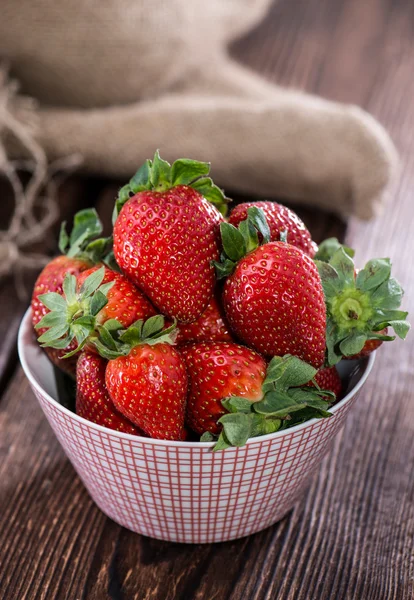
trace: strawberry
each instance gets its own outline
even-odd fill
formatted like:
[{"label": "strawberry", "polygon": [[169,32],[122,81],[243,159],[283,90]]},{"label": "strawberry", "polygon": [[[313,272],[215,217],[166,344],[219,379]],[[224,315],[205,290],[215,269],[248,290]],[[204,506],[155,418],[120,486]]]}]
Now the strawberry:
[{"label": "strawberry", "polygon": [[[221,263],[214,263],[219,277],[227,276],[223,293],[223,303],[228,321],[232,329],[243,342],[265,356],[280,356],[291,354],[300,358],[317,368],[323,366],[325,350],[325,303],[320,277],[313,261],[302,250],[284,242],[268,242],[270,234],[264,214],[259,208],[248,208],[248,219],[241,222],[238,229],[228,223],[221,224],[222,241],[224,250]],[[264,245],[258,247],[258,232],[263,236]]]},{"label": "strawberry", "polygon": [[219,255],[219,224],[224,220],[218,209],[208,201],[216,202],[220,207],[224,207],[224,196],[208,177],[209,164],[184,159],[178,160],[171,165],[160,158],[157,151],[153,160],[145,163],[127,185],[121,191],[115,207],[114,242],[114,254],[119,265],[128,276],[149,298],[159,311],[184,323],[190,323],[199,318],[206,308],[213,294],[215,283],[214,269],[211,264],[211,260],[217,260]]},{"label": "strawberry", "polygon": [[225,321],[225,317],[217,298],[213,296],[209,304],[203,314],[194,322],[190,324],[182,324],[178,325],[178,334],[176,340],[176,344],[180,345],[184,343],[192,342],[215,341],[233,341],[227,325]]},{"label": "strawberry", "polygon": [[144,323],[140,321],[121,333],[113,349],[105,345],[105,337],[95,343],[98,351],[109,359],[106,369],[105,379],[108,392],[117,410],[151,437],[170,440],[183,440],[187,436],[184,426],[184,417],[187,393],[187,374],[185,364],[181,356],[171,345],[172,341],[171,332],[175,325],[164,331],[164,318],[159,315],[150,318]]},{"label": "strawberry", "polygon": [[338,372],[334,366],[319,369],[314,378],[315,383],[322,389],[328,390],[334,393],[337,400],[339,399],[341,393],[342,387],[342,382]]},{"label": "strawberry", "polygon": [[249,437],[271,433],[281,428],[288,427],[293,415],[300,416],[306,410],[309,418],[330,416],[327,410],[334,396],[332,392],[315,388],[312,381],[318,370],[294,356],[274,357],[267,366],[263,358],[255,352],[245,347],[233,343],[219,342],[205,342],[181,347],[180,352],[184,358],[189,376],[189,388],[187,408],[187,424],[199,434],[203,433],[201,441],[217,441],[214,450],[220,450],[232,445],[239,446],[243,445]]},{"label": "strawberry", "polygon": [[221,400],[231,396],[247,397],[252,402],[261,400],[263,396],[262,385],[265,377],[266,363],[262,357],[252,350],[233,343],[221,342],[206,342],[180,347],[180,353],[184,358],[189,375],[190,385],[187,407],[187,421],[190,428],[201,435],[206,431],[216,434],[220,432],[221,427],[218,423],[218,419],[227,412],[221,404]]},{"label": "strawberry", "polygon": [[[91,350],[91,337],[98,335],[102,326],[107,323],[114,329],[127,328],[137,320],[153,316],[156,311],[145,297],[125,276],[106,267],[97,265],[79,274],[77,278],[73,275],[67,274],[63,283],[63,294],[52,293],[41,295],[38,299],[51,310],[36,326],[47,329],[39,338],[39,342],[45,347],[64,349],[66,353],[64,357],[78,352],[88,343]],[[74,349],[69,352],[69,344]]]},{"label": "strawberry", "polygon": [[352,257],[347,250],[339,244],[336,250],[328,253],[324,260],[316,258],[315,262],[321,277],[324,290],[327,314],[327,365],[333,365],[343,358],[358,358],[371,352],[378,346],[378,342],[395,340],[395,336],[387,335],[386,327],[392,327],[396,335],[404,340],[411,326],[406,320],[408,313],[400,310],[403,291],[398,281],[391,276],[391,264],[389,258],[369,260],[363,269],[356,270]]},{"label": "strawberry", "polygon": [[80,416],[90,421],[108,428],[130,434],[143,435],[143,432],[116,410],[112,401],[110,398],[105,385],[105,372],[107,361],[95,353],[83,352],[78,358],[76,372],[76,413]]},{"label": "strawberry", "polygon": [[[59,245],[62,254],[49,262],[40,273],[35,284],[31,300],[32,322],[38,338],[45,333],[47,329],[37,326],[44,316],[50,311],[38,297],[48,293],[62,294],[63,281],[67,273],[76,276],[83,271],[90,268],[98,258],[97,251],[99,246],[100,253],[99,258],[104,252],[107,240],[103,239],[91,241],[103,230],[95,209],[86,209],[77,213],[74,218],[74,225],[70,237],[66,234],[65,223],[62,224]],[[66,349],[44,348],[51,362],[72,376],[75,376],[77,357],[61,360],[64,354],[75,348],[75,343]]]},{"label": "strawberry", "polygon": [[270,241],[281,241],[281,233],[287,232],[287,241],[292,245],[299,248],[306,254],[312,258],[319,247],[312,241],[311,235],[303,222],[294,212],[285,206],[275,202],[265,201],[259,202],[248,202],[240,204],[232,210],[227,221],[236,227],[243,221],[247,219],[249,208],[254,207],[260,208],[264,212],[270,231]]}]

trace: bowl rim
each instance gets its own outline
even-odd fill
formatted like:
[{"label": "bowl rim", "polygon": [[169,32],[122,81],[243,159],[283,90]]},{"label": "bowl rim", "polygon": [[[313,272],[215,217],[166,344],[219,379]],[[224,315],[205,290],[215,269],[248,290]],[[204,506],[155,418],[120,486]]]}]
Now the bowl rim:
[{"label": "bowl rim", "polygon": [[[66,408],[46,392],[36,380],[32,372],[27,359],[25,345],[23,341],[29,329],[32,330],[31,313],[30,306],[26,311],[22,319],[19,327],[17,345],[19,358],[24,372],[32,387],[36,389],[40,395],[59,410],[71,418],[98,431],[128,440],[157,445],[185,448],[212,448],[216,442],[179,441],[165,440],[140,436],[126,433],[111,429],[92,422],[80,416]],[[268,441],[280,437],[289,436],[307,427],[311,427],[321,419],[314,418],[288,429],[260,436],[249,438],[246,443],[246,445]],[[361,378],[352,390],[340,401],[331,408],[330,411],[333,415],[349,402],[361,388],[366,381],[373,367],[375,360],[375,351],[369,355],[365,371]],[[235,450],[238,448],[230,448],[227,450]]]}]

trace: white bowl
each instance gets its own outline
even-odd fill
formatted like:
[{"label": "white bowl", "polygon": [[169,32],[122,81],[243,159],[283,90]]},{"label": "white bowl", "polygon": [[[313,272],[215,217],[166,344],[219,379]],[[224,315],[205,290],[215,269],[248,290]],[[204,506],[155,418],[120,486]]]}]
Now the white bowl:
[{"label": "white bowl", "polygon": [[24,317],[19,330],[18,347],[21,364],[44,413],[68,457],[96,504],[107,516],[128,529],[154,538],[176,542],[199,543],[218,542],[243,537],[266,528],[281,519],[293,506],[308,484],[309,478],[325,456],[336,434],[341,428],[374,364],[374,354],[362,361],[342,361],[339,367],[343,377],[353,372],[347,395],[331,409],[333,416],[325,419],[314,419],[286,430],[250,439],[244,447],[212,453],[213,443],[166,441],[141,437],[114,431],[88,421],[59,404],[52,365],[35,340],[29,308]]}]

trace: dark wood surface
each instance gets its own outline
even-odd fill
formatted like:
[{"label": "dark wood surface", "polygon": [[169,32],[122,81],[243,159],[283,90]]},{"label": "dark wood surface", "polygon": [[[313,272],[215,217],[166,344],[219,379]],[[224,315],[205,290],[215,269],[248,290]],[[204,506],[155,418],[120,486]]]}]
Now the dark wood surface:
[{"label": "dark wood surface", "polygon": [[[413,335],[404,343],[398,342],[380,351],[374,372],[330,455],[326,457],[307,494],[284,520],[265,531],[245,539],[216,545],[192,546],[165,543],[136,535],[111,522],[95,507],[53,435],[17,363],[15,340],[18,322],[25,307],[15,299],[11,281],[0,288],[0,380],[3,391],[0,404],[0,598],[10,600],[58,599],[217,600],[309,600],[316,599],[411,600],[414,596],[414,452]],[[382,216],[369,224],[350,220],[345,239],[358,249],[360,263],[372,256],[392,256],[396,275],[405,284],[407,309],[413,309],[414,283],[413,191],[414,185],[414,90],[413,3],[409,0],[279,0],[264,23],[233,47],[232,54],[273,81],[295,86],[339,100],[361,104],[381,120],[392,133],[402,157],[402,171],[393,196]],[[117,185],[113,183],[75,179],[66,184],[62,192],[65,207],[76,209],[80,202],[97,203],[107,214]],[[343,236],[346,226],[331,215],[306,209],[302,213],[317,241],[331,234]]]}]

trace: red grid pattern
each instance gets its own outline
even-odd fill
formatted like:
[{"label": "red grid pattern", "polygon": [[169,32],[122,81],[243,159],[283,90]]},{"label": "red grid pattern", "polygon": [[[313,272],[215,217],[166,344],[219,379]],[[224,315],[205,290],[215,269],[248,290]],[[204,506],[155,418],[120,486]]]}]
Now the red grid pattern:
[{"label": "red grid pattern", "polygon": [[244,447],[213,453],[207,448],[200,447],[163,445],[117,435],[109,429],[101,431],[75,418],[34,390],[43,410],[65,451],[95,502],[103,512],[120,524],[136,532],[152,537],[171,541],[193,543],[216,542],[243,537],[269,526],[281,518],[290,510],[308,482],[308,478],[326,454],[329,444],[342,425],[349,410],[357,398],[357,394],[331,417],[265,440],[258,439]]}]

